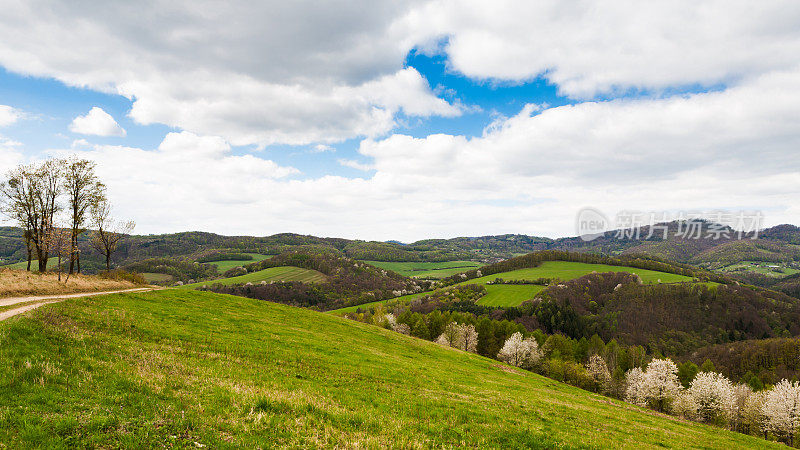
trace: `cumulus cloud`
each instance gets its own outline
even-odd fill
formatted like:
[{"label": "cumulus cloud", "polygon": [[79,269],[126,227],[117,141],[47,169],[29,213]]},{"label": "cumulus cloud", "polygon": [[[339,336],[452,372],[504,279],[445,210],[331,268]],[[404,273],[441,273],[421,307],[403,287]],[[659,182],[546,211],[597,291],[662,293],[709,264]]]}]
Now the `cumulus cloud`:
[{"label": "cumulus cloud", "polygon": [[5,105],[0,105],[0,127],[8,126],[16,122],[22,115],[20,111],[12,107]]},{"label": "cumulus cloud", "polygon": [[410,24],[401,20],[417,2],[380,2],[366,1],[326,4],[230,2],[222,9],[213,4],[184,1],[132,5],[117,3],[60,5],[48,2],[6,4],[0,23],[0,64],[13,71],[32,75],[53,77],[69,85],[123,94],[134,100],[130,116],[141,124],[160,123],[201,134],[221,136],[234,145],[302,144],[335,142],[358,136],[378,136],[392,130],[397,113],[420,116],[461,114],[461,108],[438,98],[415,69],[403,67],[404,58],[415,43],[411,37]]},{"label": "cumulus cloud", "polygon": [[[769,223],[800,222],[796,198],[800,188],[800,60],[800,5],[790,1],[761,1],[757,12],[745,1],[647,3],[628,1],[601,4],[509,1],[353,2],[310,7],[295,2],[267,5],[239,2],[221,10],[206,2],[101,3],[55,4],[36,1],[9,4],[0,17],[0,65],[19,73],[56,78],[67,84],[125,95],[134,102],[129,115],[140,124],[162,123],[184,131],[168,134],[155,150],[77,142],[73,151],[97,160],[121,215],[137,218],[141,233],[201,229],[230,233],[267,234],[284,231],[360,238],[412,240],[425,237],[519,232],[553,236],[570,234],[576,208],[589,205],[610,213],[623,209],[763,209]],[[579,103],[553,108],[530,104],[511,117],[498,118],[477,137],[441,134],[420,137],[392,134],[398,115],[455,117],[469,108],[442,99],[417,70],[403,65],[409,50],[446,54],[447,69],[477,80],[511,84],[542,77]],[[301,180],[296,169],[254,156],[233,154],[231,146],[289,143],[328,152],[329,144],[364,135],[357,159],[338,159],[340,165],[370,172],[354,180],[333,175]],[[8,165],[22,155],[9,151]],[[617,95],[644,90],[644,96]]]},{"label": "cumulus cloud", "polygon": [[115,120],[112,116],[99,107],[94,106],[86,115],[76,117],[69,126],[69,130],[74,133],[87,135],[124,137],[126,132]]},{"label": "cumulus cloud", "polygon": [[726,91],[667,98],[646,98],[584,103],[539,111],[533,104],[474,138],[440,133],[421,138],[396,134],[385,138],[362,141],[358,151],[365,162],[340,160],[340,164],[374,172],[354,180],[333,175],[304,180],[289,176],[298,172],[260,158],[233,155],[225,140],[186,132],[169,134],[155,151],[104,146],[82,153],[97,160],[121,213],[138,219],[143,233],[197,229],[221,231],[230,234],[269,234],[288,231],[328,236],[411,241],[421,238],[513,233],[553,236],[572,235],[576,211],[582,206],[593,206],[611,215],[621,210],[691,211],[762,209],[768,224],[800,222],[796,196],[800,189],[800,154],[800,70],[770,74]]},{"label": "cumulus cloud", "polygon": [[795,64],[800,53],[800,4],[789,0],[760,1],[757,14],[751,2],[718,0],[703,2],[684,0],[661,2],[618,1],[598,3],[574,2],[566,4],[557,0],[531,2],[507,0],[489,2],[444,0],[431,3],[414,11],[408,19],[438,31],[447,41],[443,48],[434,47],[428,50],[446,52],[450,68],[473,78],[520,81],[543,76],[556,85],[561,92],[576,98],[590,98],[599,93],[612,93],[634,89],[657,90],[678,86],[729,83],[770,72],[789,69]]}]

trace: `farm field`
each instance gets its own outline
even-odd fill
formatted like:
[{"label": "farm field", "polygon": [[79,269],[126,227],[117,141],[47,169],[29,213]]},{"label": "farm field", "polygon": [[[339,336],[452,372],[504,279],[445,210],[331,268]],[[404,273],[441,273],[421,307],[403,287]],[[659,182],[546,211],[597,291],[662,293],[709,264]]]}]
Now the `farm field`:
[{"label": "farm field", "polygon": [[[781,278],[796,274],[800,271],[796,269],[787,267],[782,263],[751,261],[745,261],[727,266],[718,270],[722,272],[729,272],[746,271],[759,273],[770,277]],[[776,267],[769,267],[771,266],[778,266]]]},{"label": "farm field", "polygon": [[778,444],[701,424],[683,421],[607,398],[484,358],[390,331],[325,314],[262,301],[203,292],[172,289],[148,293],[123,294],[66,300],[0,323],[0,441],[11,447],[123,447],[127,448],[340,447],[641,448],[784,448]]},{"label": "farm field", "polygon": [[509,306],[517,306],[527,300],[533,299],[538,292],[542,291],[546,287],[538,285],[484,285],[487,290],[487,294],[478,300],[476,304],[487,306],[498,306],[502,307]]},{"label": "farm field", "polygon": [[210,264],[216,266],[219,272],[223,273],[231,268],[244,266],[256,262],[261,261],[270,257],[269,255],[265,255],[254,253],[244,253],[254,258],[251,260],[226,260],[209,262],[206,264]]},{"label": "farm field", "polygon": [[[496,285],[486,284],[498,278],[506,280],[532,280],[540,278],[556,278],[566,281],[588,274],[594,271],[599,272],[619,271],[640,274],[644,283],[655,283],[690,282],[692,278],[680,275],[642,269],[598,264],[592,264],[562,261],[545,261],[538,267],[522,269],[490,275],[469,280],[460,283],[456,285],[475,284],[483,284],[487,289],[487,295],[478,300],[478,304],[486,306],[517,306],[527,300],[534,298],[535,294],[543,290],[545,286],[533,285]],[[355,311],[360,307],[370,307],[390,300],[383,300],[353,307],[344,308],[332,311],[337,314],[342,314]],[[419,293],[395,298],[391,300],[412,300],[425,295],[427,293]]]},{"label": "farm field", "polygon": [[475,284],[484,284],[499,277],[505,280],[530,280],[540,278],[557,278],[563,281],[574,279],[588,274],[594,271],[599,272],[627,272],[639,275],[644,283],[655,283],[660,282],[664,283],[683,282],[691,282],[692,278],[681,275],[635,268],[598,264],[593,264],[562,261],[547,261],[536,267],[516,270],[482,277],[470,280],[464,283]]},{"label": "farm field", "polygon": [[321,282],[325,281],[326,276],[318,271],[290,266],[270,268],[235,277],[199,282],[182,286],[182,288],[196,288],[205,285],[219,284],[226,285],[240,284],[250,282],[254,283],[275,281],[299,281],[308,283]]},{"label": "farm field", "polygon": [[390,270],[402,275],[410,277],[429,278],[443,278],[482,266],[482,263],[473,261],[424,262],[393,262],[371,261],[364,261],[364,262],[383,269]]}]

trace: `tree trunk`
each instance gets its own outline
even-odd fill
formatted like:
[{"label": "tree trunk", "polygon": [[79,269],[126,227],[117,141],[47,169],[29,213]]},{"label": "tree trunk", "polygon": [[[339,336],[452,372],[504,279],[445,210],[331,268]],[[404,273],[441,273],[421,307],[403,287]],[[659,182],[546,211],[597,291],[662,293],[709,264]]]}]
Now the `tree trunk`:
[{"label": "tree trunk", "polygon": [[110,252],[106,253],[106,267],[107,271],[110,271]]},{"label": "tree trunk", "polygon": [[77,242],[76,237],[76,231],[77,230],[73,229],[70,238],[70,258],[69,269],[68,273],[73,275],[74,271],[74,264],[75,262]]},{"label": "tree trunk", "polygon": [[81,273],[80,258],[80,253],[79,249],[76,253],[77,269],[77,273],[79,274]]},{"label": "tree trunk", "polygon": [[47,270],[46,269],[46,259],[44,255],[44,252],[39,248],[36,249],[38,264],[40,274]]},{"label": "tree trunk", "polygon": [[27,270],[29,273],[31,269],[32,259],[32,251],[30,247],[30,245],[28,245],[27,248]]}]

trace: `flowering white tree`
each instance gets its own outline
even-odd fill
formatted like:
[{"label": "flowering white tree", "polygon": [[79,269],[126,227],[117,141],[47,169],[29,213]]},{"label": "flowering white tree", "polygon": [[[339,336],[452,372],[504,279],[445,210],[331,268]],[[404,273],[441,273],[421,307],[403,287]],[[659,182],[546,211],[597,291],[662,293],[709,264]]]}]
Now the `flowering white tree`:
[{"label": "flowering white tree", "polygon": [[642,369],[638,367],[634,367],[626,372],[625,381],[625,385],[626,385],[624,397],[625,401],[641,406],[646,406],[647,402],[645,394],[645,379],[646,375]]},{"label": "flowering white tree", "polygon": [[764,431],[764,437],[766,440],[766,429],[765,425],[766,421],[763,411],[767,393],[766,391],[758,391],[751,394],[745,402],[744,407],[741,411],[741,420],[743,425],[746,425],[749,432],[753,433],[759,430]]},{"label": "flowering white tree", "polygon": [[688,420],[693,420],[697,417],[698,407],[694,400],[693,396],[688,391],[684,390],[679,393],[672,403],[671,408],[672,415],[673,414]]},{"label": "flowering white tree", "polygon": [[460,349],[468,352],[475,353],[477,352],[478,337],[478,333],[473,325],[462,324],[460,327],[462,336],[463,345]]},{"label": "flowering white tree", "polygon": [[764,429],[773,433],[777,436],[785,439],[789,445],[793,445],[794,436],[800,427],[800,383],[796,382],[791,382],[784,379],[767,392],[764,401],[762,409],[762,413],[764,417]]},{"label": "flowering white tree", "polygon": [[443,332],[436,341],[439,344],[456,348],[464,348],[464,336],[461,327],[458,323],[452,322],[445,327]]},{"label": "flowering white tree", "polygon": [[523,340],[521,333],[515,332],[512,336],[508,338],[501,349],[498,354],[498,359],[514,366],[529,369],[535,366],[539,361],[544,353],[539,349],[538,342],[532,337]]},{"label": "flowering white tree", "polygon": [[644,371],[638,368],[630,369],[626,375],[626,383],[625,400],[641,406],[650,406],[662,412],[666,410],[674,399],[679,395],[682,389],[677,375],[678,369],[674,362],[668,359],[653,359]]},{"label": "flowering white tree", "polygon": [[394,331],[402,334],[409,335],[410,335],[411,331],[410,327],[406,324],[402,323],[398,324],[396,324],[393,328]]},{"label": "flowering white tree", "polygon": [[586,366],[586,371],[590,374],[600,390],[604,392],[609,390],[611,383],[611,374],[605,361],[601,356],[594,354],[589,357]]},{"label": "flowering white tree", "polygon": [[671,402],[680,392],[682,388],[679,379],[677,375],[678,369],[675,363],[668,359],[653,359],[648,365],[645,371],[644,384],[644,395],[648,403],[652,405],[658,411],[665,411]]},{"label": "flowering white tree", "polygon": [[734,418],[736,411],[736,398],[733,384],[725,377],[719,373],[711,372],[701,372],[696,375],[689,388],[688,391],[697,406],[697,411],[699,420],[707,422],[713,422],[718,419],[731,420]]},{"label": "flowering white tree", "polygon": [[735,405],[735,412],[732,417],[731,422],[731,428],[735,430],[739,430],[744,422],[744,416],[748,401],[754,393],[751,388],[746,384],[740,383],[735,385],[733,389]]}]

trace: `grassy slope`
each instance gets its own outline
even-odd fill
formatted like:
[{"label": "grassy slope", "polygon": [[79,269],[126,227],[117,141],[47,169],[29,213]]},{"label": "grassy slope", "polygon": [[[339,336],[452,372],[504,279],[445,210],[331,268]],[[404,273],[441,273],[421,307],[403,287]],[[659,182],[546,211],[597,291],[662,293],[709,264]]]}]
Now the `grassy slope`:
[{"label": "grassy slope", "polygon": [[173,276],[166,274],[145,272],[140,274],[145,278],[145,280],[150,283],[167,282],[173,280]]},{"label": "grassy slope", "polygon": [[[27,261],[19,262],[2,266],[2,268],[17,269],[27,269]],[[57,258],[48,258],[47,268],[48,270],[53,269],[57,267]],[[31,270],[38,270],[38,260],[31,260]],[[62,263],[63,266],[63,260]]]},{"label": "grassy slope", "polygon": [[64,301],[0,324],[0,441],[10,446],[194,447],[198,443],[212,447],[455,446],[559,448],[615,447],[754,448],[774,446],[766,441],[660,415],[508,367],[488,359],[338,317],[250,299],[194,291],[168,290],[153,293],[106,296]]},{"label": "grassy slope", "polygon": [[[642,269],[616,266],[559,261],[546,261],[537,267],[517,270],[472,279],[458,284],[484,284],[488,290],[487,295],[478,300],[478,304],[489,306],[517,306],[525,301],[533,298],[544,287],[536,285],[485,285],[498,277],[507,280],[533,280],[539,278],[558,278],[562,280],[569,280],[588,274],[593,271],[600,272],[622,271],[639,274],[645,283],[655,283],[659,280],[664,283],[693,281],[690,277]],[[385,300],[362,305],[335,310],[336,314],[354,312],[360,307],[370,307],[387,301]],[[410,300],[426,294],[422,293],[397,298]]]},{"label": "grassy slope", "polygon": [[183,288],[194,288],[206,285],[218,284],[227,285],[240,284],[249,282],[256,283],[263,281],[300,281],[310,283],[325,281],[326,276],[318,271],[290,266],[270,268],[235,277],[206,281],[184,285]]},{"label": "grassy slope", "polygon": [[645,283],[654,283],[660,281],[666,283],[692,281],[690,277],[679,275],[642,269],[600,264],[591,264],[561,261],[546,261],[538,267],[516,270],[469,280],[469,283],[483,283],[493,280],[498,277],[508,280],[546,278],[558,278],[562,280],[570,280],[594,272],[626,272],[638,274]]},{"label": "grassy slope", "polygon": [[374,266],[393,271],[399,274],[410,277],[428,278],[443,278],[449,276],[482,266],[482,263],[471,261],[426,262],[393,262],[371,261],[364,261]]},{"label": "grassy slope", "polygon": [[270,257],[271,256],[254,253],[244,253],[253,257],[253,260],[228,260],[209,262],[208,264],[215,265],[220,273],[223,273],[231,268],[243,266],[249,264],[256,262],[261,261]]},{"label": "grassy slope", "polygon": [[481,305],[490,306],[517,306],[527,300],[533,299],[538,292],[542,291],[546,287],[537,285],[486,285],[487,294],[479,299],[477,303]]},{"label": "grassy slope", "polygon": [[36,272],[28,272],[24,270],[15,270],[3,268],[0,271],[0,298],[7,297],[16,297],[42,295],[51,295],[128,289],[142,286],[125,281],[110,280],[95,276],[79,275],[72,275],[66,282],[66,275],[62,273],[62,281],[58,282],[58,274],[50,272],[43,274]]}]

